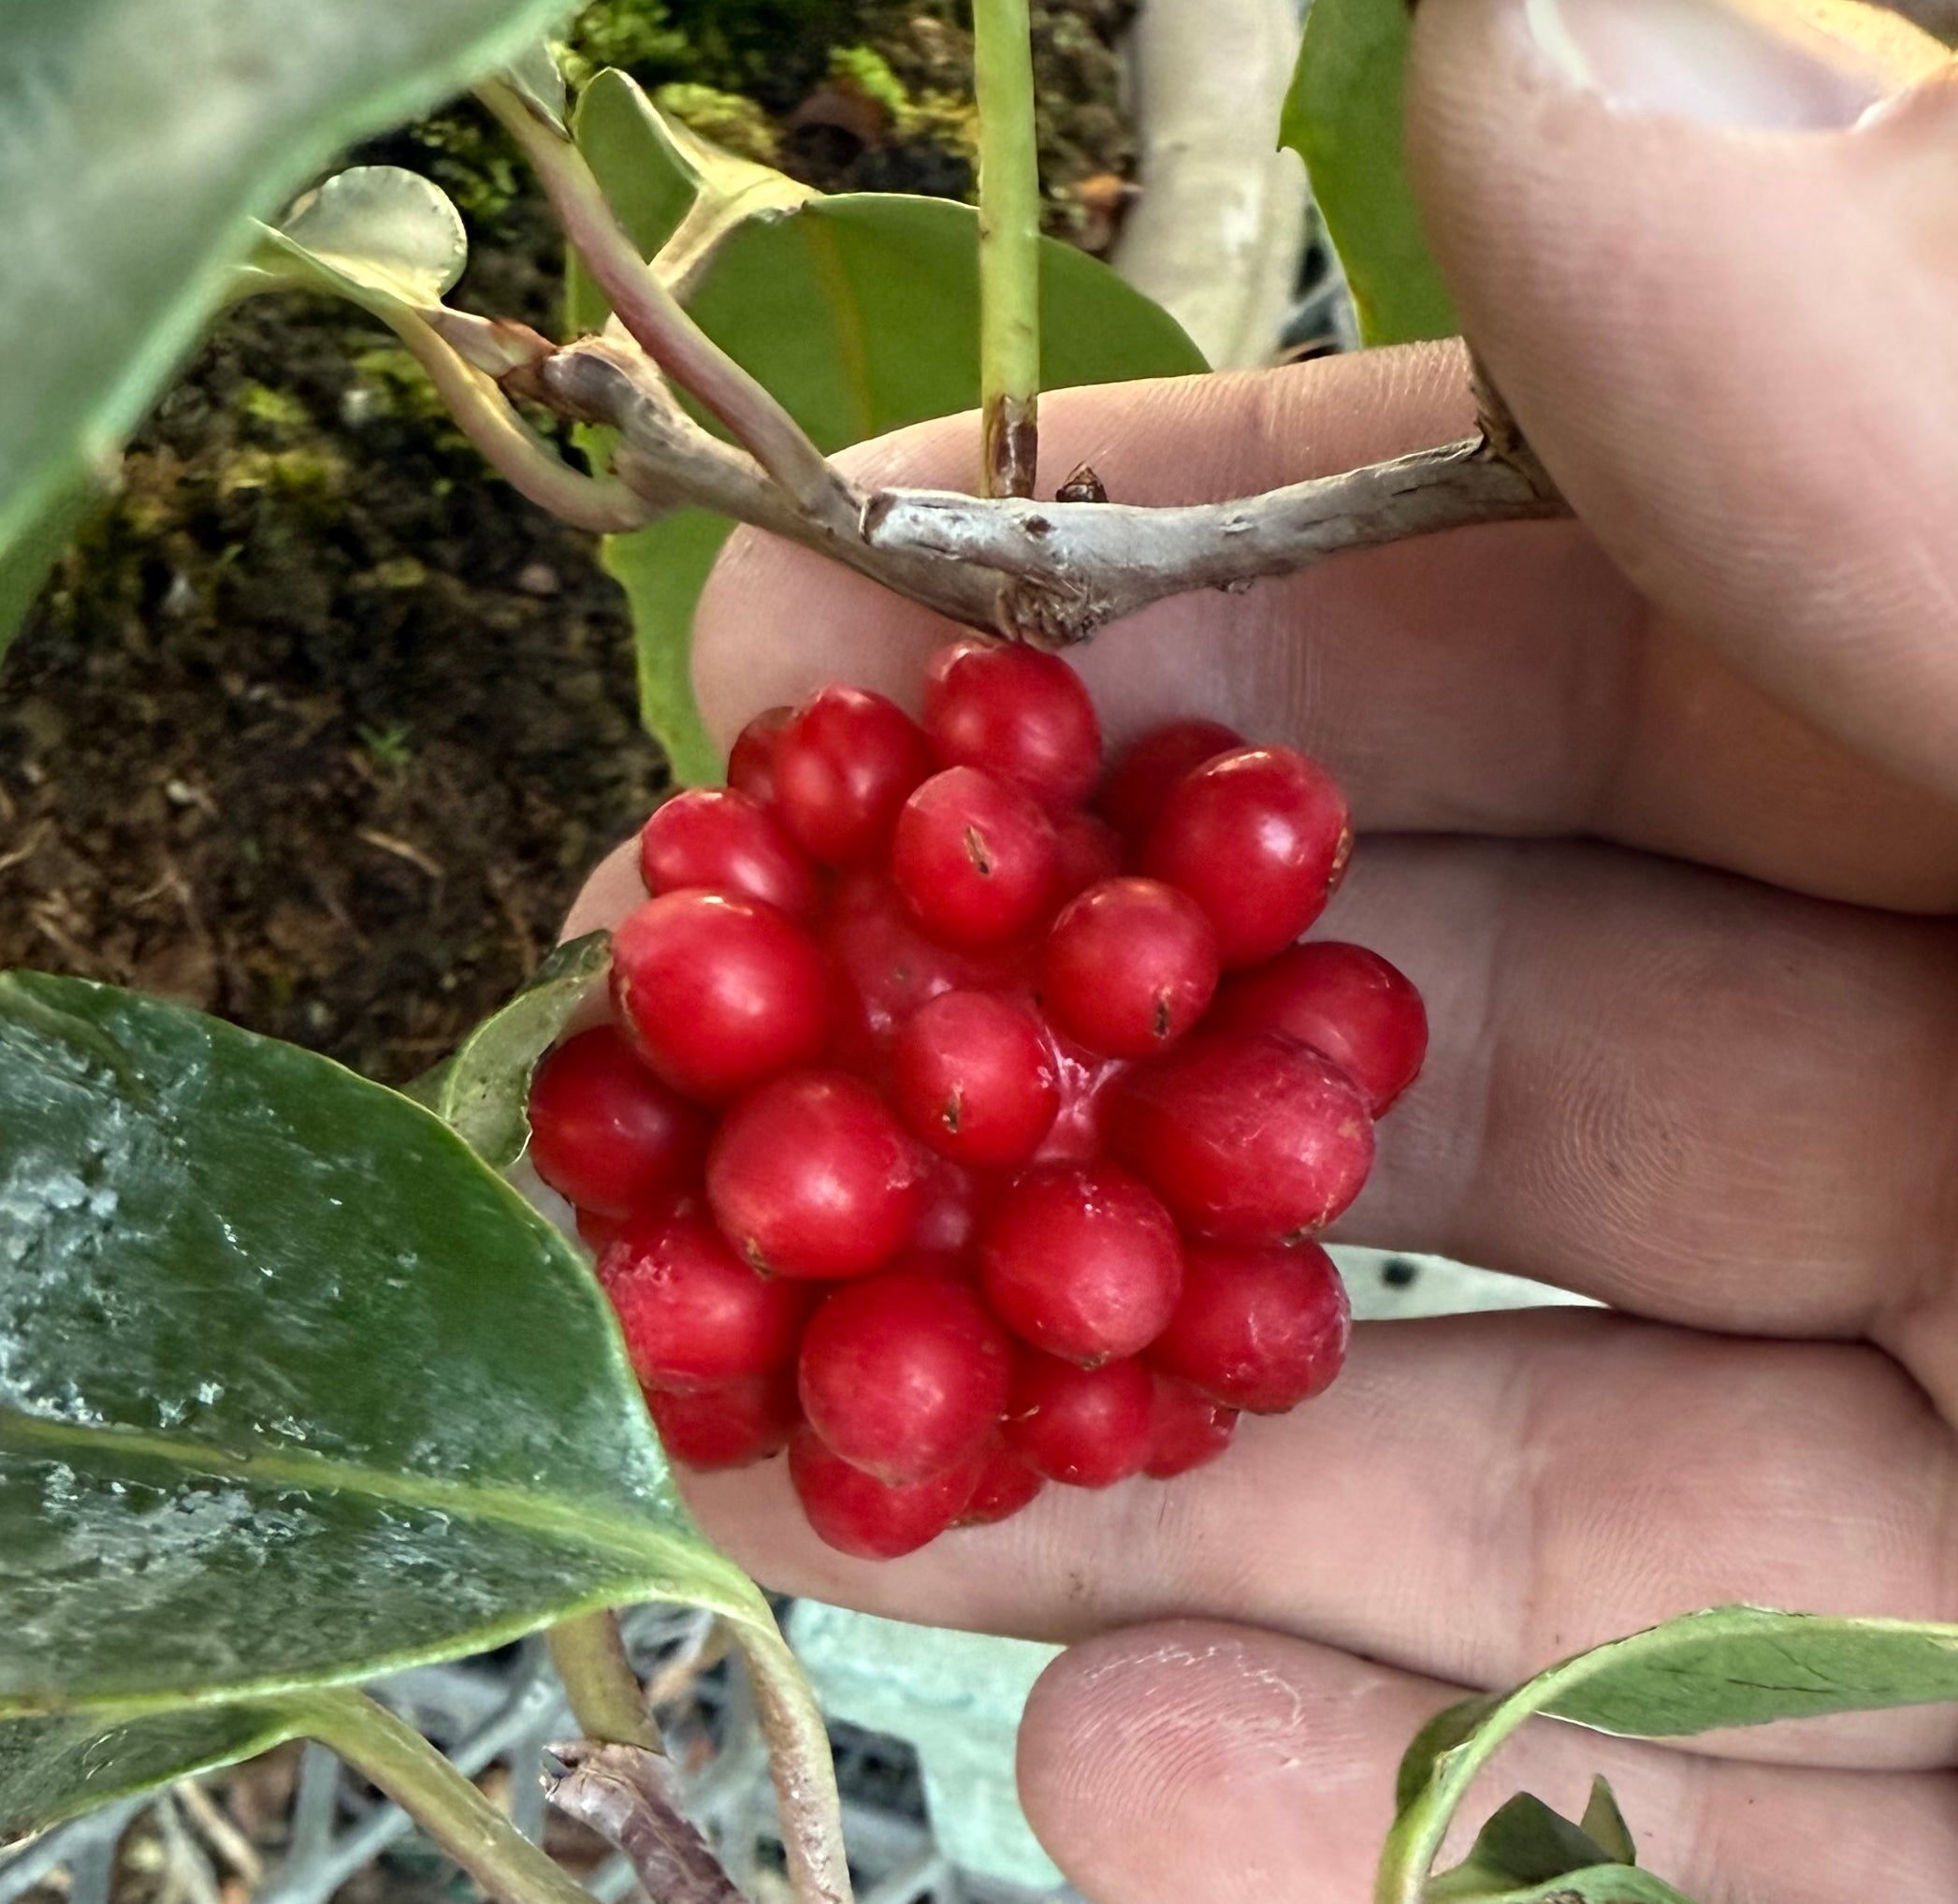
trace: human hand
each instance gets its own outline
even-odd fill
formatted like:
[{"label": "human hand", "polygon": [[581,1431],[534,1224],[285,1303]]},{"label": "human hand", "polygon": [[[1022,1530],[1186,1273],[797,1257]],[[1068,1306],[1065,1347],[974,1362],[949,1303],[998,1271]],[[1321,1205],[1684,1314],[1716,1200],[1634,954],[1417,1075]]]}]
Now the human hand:
[{"label": "human hand", "polygon": [[[1400,1749],[1440,1704],[1675,1612],[1731,1600],[1849,1613],[1958,1618],[1958,80],[1894,32],[1765,30],[1716,0],[1425,0],[1410,100],[1417,177],[1471,334],[1584,524],[1491,528],[1347,559],[1283,585],[1161,604],[1079,655],[1114,741],[1170,714],[1203,713],[1315,753],[1349,788],[1364,836],[1327,928],[1381,948],[1423,987],[1436,1031],[1428,1073],[1384,1128],[1376,1174],[1340,1236],[1516,1270],[1603,1300],[1611,1308],[1362,1328],[1342,1382],[1295,1417],[1245,1422],[1228,1460],[1171,1484],[1048,1492],[1020,1518],[879,1566],[850,1562],[807,1534],[778,1465],[689,1485],[709,1530],[768,1583],[898,1615],[1079,1642],[1036,1692],[1022,1743],[1027,1810],[1070,1878],[1110,1903],[1367,1897]],[[1492,1791],[1525,1785],[1574,1810],[1590,1770],[1607,1771],[1656,1870],[1714,1898],[1944,1900],[1958,1865],[1958,1720],[1935,1708],[1649,1748],[1544,1727],[1519,1737]],[[1270,373],[1054,396],[1042,405],[1046,469],[1089,460],[1124,501],[1229,497],[1462,435],[1470,421],[1460,352],[1435,347]],[[941,623],[796,549],[744,535],[709,589],[698,632],[702,705],[724,740],[754,710],[842,677],[909,699]],[[870,446],[856,466],[925,484],[957,484],[974,454],[969,419]],[[587,892],[574,928],[616,919],[638,891],[619,859]],[[1905,80],[1916,94],[1854,124]]]}]

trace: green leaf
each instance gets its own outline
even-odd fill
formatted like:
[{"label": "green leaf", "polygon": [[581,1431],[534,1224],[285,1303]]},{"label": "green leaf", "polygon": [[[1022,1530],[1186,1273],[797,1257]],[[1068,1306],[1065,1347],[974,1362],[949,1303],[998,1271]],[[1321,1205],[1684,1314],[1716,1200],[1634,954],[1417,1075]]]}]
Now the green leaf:
[{"label": "green leaf", "polygon": [[41,1829],[120,1797],[263,1752],[298,1734],[300,1720],[277,1702],[192,1708],[106,1726],[98,1718],[70,1716],[0,1722],[0,1838]]},{"label": "green leaf", "polygon": [[528,1139],[527,1097],[535,1065],[593,987],[602,982],[610,966],[610,935],[595,932],[555,948],[518,995],[471,1031],[444,1069],[432,1108],[481,1157],[498,1170],[507,1170],[521,1155]]},{"label": "green leaf", "polygon": [[1634,1840],[1607,1779],[1597,1774],[1580,1824],[1582,1829],[1616,1863],[1631,1866],[1637,1863]]},{"label": "green leaf", "polygon": [[116,989],[20,972],[0,978],[0,1715],[97,1714],[103,1722],[358,1677],[496,1644],[568,1612],[652,1596],[714,1606],[772,1645],[773,1623],[751,1584],[703,1543],[674,1491],[604,1301],[574,1251],[435,1116],[313,1054]]},{"label": "green leaf", "polygon": [[0,546],[0,662],[4,661],[11,643],[73,533],[103,493],[85,470],[77,467],[67,483],[54,485],[42,510],[8,543]]},{"label": "green leaf", "polygon": [[[979,400],[977,212],[954,202],[879,193],[820,197],[762,167],[721,153],[663,119],[625,75],[598,76],[581,97],[574,128],[581,147],[640,248],[682,272],[692,313],[720,346],[761,380],[826,453],[920,420],[974,408]],[[644,718],[685,782],[718,778],[721,765],[692,703],[689,648],[694,608],[727,527],[692,511],[607,541],[606,564],[628,589],[633,607]],[[1098,262],[1064,244],[1045,242],[1040,265],[1044,387],[1196,373],[1206,365],[1173,318]],[[597,328],[607,312],[590,284],[574,276],[570,315],[575,329]]]},{"label": "green leaf", "polygon": [[683,786],[715,784],[724,778],[722,758],[702,721],[693,692],[690,665],[691,625],[699,597],[733,525],[729,519],[697,509],[680,510],[631,533],[603,538],[602,564],[624,588],[632,618],[641,719],[665,752],[674,780]]},{"label": "green leaf", "polygon": [[1419,1735],[1401,1766],[1397,1786],[1400,1811],[1384,1853],[1375,1895],[1381,1904],[1418,1904],[1450,1823],[1476,1775],[1503,1740],[1530,1717],[1546,1714],[1614,1735],[1663,1737],[1835,1713],[1958,1700],[1958,1625],[1810,1616],[1733,1606],[1689,1615],[1560,1662],[1505,1696],[1466,1702],[1440,1715]]},{"label": "green leaf", "polygon": [[251,217],[269,214],[344,144],[410,117],[513,55],[564,10],[563,0],[359,0],[296,7],[288,0],[10,0],[0,70],[0,332],[8,341],[7,376],[0,380],[0,552],[33,533],[82,470],[97,480],[222,296],[228,267],[252,244]]},{"label": "green leaf", "polygon": [[1299,153],[1351,287],[1364,342],[1381,344],[1452,336],[1460,328],[1453,302],[1426,241],[1410,182],[1404,144],[1404,81],[1411,26],[1407,0],[1315,0],[1308,12],[1298,62],[1281,121],[1281,143]]},{"label": "green leaf", "polygon": [[1489,1816],[1463,1864],[1429,1882],[1426,1896],[1429,1900],[1479,1899],[1610,1862],[1608,1855],[1586,1832],[1530,1793],[1519,1793]]},{"label": "green leaf", "polygon": [[330,178],[297,200],[279,225],[264,227],[251,268],[285,280],[340,292],[350,285],[416,309],[437,305],[460,276],[468,259],[468,237],[457,207],[433,182],[397,167],[354,167]]}]

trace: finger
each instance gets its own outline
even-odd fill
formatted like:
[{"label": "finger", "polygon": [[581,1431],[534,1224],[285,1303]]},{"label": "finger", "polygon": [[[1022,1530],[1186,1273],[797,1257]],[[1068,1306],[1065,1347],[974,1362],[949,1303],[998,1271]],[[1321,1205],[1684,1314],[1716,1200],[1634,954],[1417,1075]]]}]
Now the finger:
[{"label": "finger", "polygon": [[1420,9],[1409,93],[1410,139],[1428,224],[1472,337],[1534,443],[1600,542],[1657,605],[1699,632],[1765,690],[1829,734],[1949,794],[1958,790],[1958,467],[1949,450],[1958,382],[1950,315],[1958,300],[1958,198],[1950,186],[1958,132],[1958,68],[1936,44],[1884,11],[1832,0],[1799,7],[1768,0],[1433,0]]},{"label": "finger", "polygon": [[[1116,741],[1173,714],[1205,713],[1321,756],[1351,791],[1361,827],[1531,835],[1588,832],[1835,896],[1930,910],[1958,906],[1958,813],[1899,785],[1779,708],[1675,626],[1653,619],[1581,532],[1566,525],[1524,525],[1437,537],[1340,560],[1236,598],[1210,592],[1164,603],[1106,632],[1076,655]],[[1230,497],[1448,439],[1470,428],[1464,363],[1453,348],[1337,358],[1269,374],[1055,393],[1041,405],[1048,470],[1091,460],[1120,498],[1147,501]],[[819,558],[761,535],[736,535],[709,584],[696,626],[696,676],[704,714],[724,744],[747,716],[832,679],[848,679],[912,701],[926,654],[952,632],[944,622]],[[952,418],[851,453],[851,466],[876,479],[958,485],[972,455],[970,420]]]},{"label": "finger", "polygon": [[1863,911],[1610,848],[1399,838],[1365,841],[1320,931],[1376,947],[1412,976],[1427,999],[1433,1039],[1425,1074],[1379,1128],[1379,1159],[1366,1191],[1336,1233],[1348,1240],[1437,1253],[1558,1283],[1631,1311],[1714,1329],[1883,1339],[1935,1389],[1958,1405],[1958,1362],[1949,1315],[1958,1292],[1952,1156],[1958,1154],[1958,926]]},{"label": "finger", "polygon": [[[955,1533],[897,1562],[859,1563],[820,1546],[795,1510],[781,1465],[689,1480],[686,1491],[716,1540],[773,1587],[936,1623],[1067,1639],[1147,1619],[1200,1611],[1311,1637],[1395,1665],[1480,1687],[1512,1684],[1562,1655],[1697,1607],[1736,1602],[1846,1613],[1949,1620],[1958,1608],[1951,1503],[1958,1475],[1951,1433],[1895,1364],[1870,1348],[1717,1340],[1590,1310],[1374,1324],[1358,1330],[1347,1369],[1327,1394],[1287,1417],[1243,1420],[1228,1458],[1169,1484],[1136,1481],[1101,1492],[1051,1487],[1024,1514],[996,1528]],[[1942,1766],[1958,1751],[1958,1719],[1946,1708],[1821,1722],[1744,1738],[1739,1751],[1793,1752],[1840,1765]]]},{"label": "finger", "polygon": [[[1022,1728],[1019,1778],[1027,1816],[1069,1879],[1091,1899],[1115,1904],[1366,1904],[1389,1823],[1397,1759],[1418,1728],[1461,1690],[1290,1638],[1209,1621],[1177,1621],[1094,1640],[1064,1654],[1037,1682]],[[1458,1860],[1486,1813],[1520,1788],[1574,1818],[1583,1811],[1593,1775],[1607,1776],[1638,1843],[1640,1864],[1694,1896],[1818,1904],[1880,1896],[1889,1904],[1943,1904],[1958,1853],[1958,1791],[1949,1774],[1901,1776],[1790,1770],[1719,1763],[1539,1722],[1516,1734],[1487,1767],[1443,1862]]]}]

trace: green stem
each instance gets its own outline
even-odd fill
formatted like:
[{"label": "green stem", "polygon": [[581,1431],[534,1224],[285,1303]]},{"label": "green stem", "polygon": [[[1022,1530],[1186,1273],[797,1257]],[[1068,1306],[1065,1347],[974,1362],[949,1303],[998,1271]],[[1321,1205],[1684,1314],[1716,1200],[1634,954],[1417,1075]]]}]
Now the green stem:
[{"label": "green stem", "polygon": [[593,1904],[589,1894],[529,1840],[419,1733],[355,1689],[330,1689],[299,1695],[295,1704],[306,1735],[325,1745],[402,1807],[456,1862],[501,1904]]},{"label": "green stem", "polygon": [[568,1693],[575,1720],[584,1737],[602,1743],[631,1745],[657,1752],[663,1749],[659,1730],[646,1708],[644,1690],[631,1667],[615,1612],[602,1611],[576,1616],[549,1629],[548,1640],[553,1662]]},{"label": "green stem", "polygon": [[975,0],[975,72],[979,149],[980,321],[982,444],[981,493],[986,496],[1031,496],[1035,484],[1037,445],[1037,400],[1040,375],[1039,254],[1040,201],[1028,0]]}]

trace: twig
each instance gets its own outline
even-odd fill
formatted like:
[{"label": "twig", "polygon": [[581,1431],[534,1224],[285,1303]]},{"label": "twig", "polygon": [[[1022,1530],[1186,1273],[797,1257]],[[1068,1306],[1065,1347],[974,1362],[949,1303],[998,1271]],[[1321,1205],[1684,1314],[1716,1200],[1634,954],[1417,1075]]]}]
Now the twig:
[{"label": "twig", "polygon": [[491,81],[480,89],[479,97],[516,140],[543,183],[561,228],[589,269],[623,327],[656,364],[720,419],[784,490],[815,531],[848,531],[846,486],[777,399],[709,340],[660,282],[617,219],[586,160],[562,126],[543,117],[526,98],[504,81]]},{"label": "twig", "polygon": [[584,1741],[549,1748],[566,1770],[562,1776],[546,1779],[546,1799],[559,1811],[597,1833],[627,1855],[651,1904],[744,1904],[740,1893],[700,1831],[675,1810],[667,1786],[667,1761],[651,1751],[630,1746]]},{"label": "twig", "polygon": [[255,1888],[264,1877],[263,1862],[257,1851],[233,1819],[219,1807],[208,1792],[194,1780],[182,1780],[171,1791],[193,1826],[247,1885]]},{"label": "twig", "polygon": [[809,521],[751,459],[694,425],[627,351],[607,340],[587,340],[550,357],[533,372],[535,392],[571,416],[616,428],[622,442],[615,465],[618,476],[655,507],[696,503],[825,552],[899,592],[959,621],[1053,647],[1066,646],[1153,602],[1198,588],[1241,590],[1256,579],[1296,573],[1331,556],[1460,526],[1568,515],[1568,506],[1517,432],[1498,443],[1486,435],[1228,502],[1168,507],[974,498],[954,492],[844,487],[851,517],[847,533]]},{"label": "twig", "polygon": [[1034,493],[1037,458],[1037,400],[1040,374],[1039,270],[1039,191],[1028,0],[974,0],[975,82],[979,144],[979,299],[981,394],[981,494],[990,497],[1030,497]]}]

